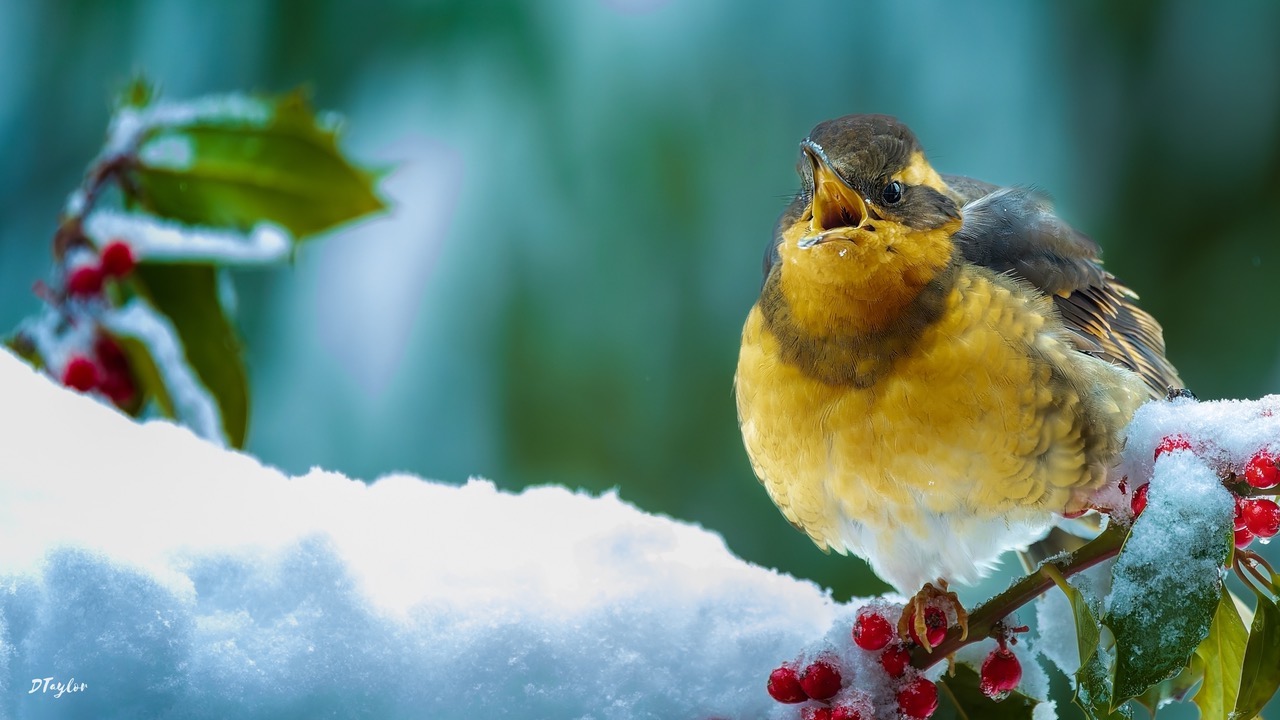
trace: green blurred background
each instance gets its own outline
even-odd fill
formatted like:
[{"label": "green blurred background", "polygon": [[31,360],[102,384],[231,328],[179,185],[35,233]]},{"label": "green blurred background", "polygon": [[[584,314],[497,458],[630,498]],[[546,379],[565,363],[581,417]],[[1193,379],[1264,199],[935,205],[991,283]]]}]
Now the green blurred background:
[{"label": "green blurred background", "polygon": [[1008,184],[1034,184],[1055,197],[1062,214],[1103,244],[1109,268],[1134,287],[1165,326],[1171,357],[1201,397],[1253,397],[1280,390],[1280,282],[1280,3],[932,2],[681,0],[472,1],[370,4],[292,0],[276,2],[0,2],[0,330],[37,310],[31,282],[49,272],[51,235],[60,206],[101,144],[111,94],[139,70],[175,98],[239,89],[276,91],[309,85],[318,105],[349,117],[346,146],[367,162],[395,169],[384,185],[394,210],[309,244],[293,266],[235,276],[255,398],[248,451],[293,473],[317,464],[368,479],[399,469],[455,483],[480,474],[507,488],[557,482],[597,492],[615,487],[630,502],[720,531],[739,556],[823,583],[841,598],[883,590],[860,561],[824,556],[783,521],[751,474],[737,431],[730,388],[741,324],[759,286],[760,259],[775,218],[794,189],[797,143],[817,121],[852,112],[895,113],[915,129],[939,169]]}]

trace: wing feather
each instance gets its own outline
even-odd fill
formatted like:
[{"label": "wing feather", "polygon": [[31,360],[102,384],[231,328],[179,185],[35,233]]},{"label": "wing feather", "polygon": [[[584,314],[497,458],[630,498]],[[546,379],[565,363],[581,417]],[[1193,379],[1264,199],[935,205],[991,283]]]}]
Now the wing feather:
[{"label": "wing feather", "polygon": [[1026,188],[1003,188],[968,178],[948,177],[944,179],[963,204],[963,225],[955,239],[964,258],[970,262],[1019,277],[1052,297],[1079,351],[1125,366],[1141,376],[1156,397],[1162,397],[1170,387],[1183,387],[1175,369],[1166,357],[1162,329],[1155,319],[1136,305],[1137,295],[1102,268],[1098,245],[1054,215],[1047,201]]}]

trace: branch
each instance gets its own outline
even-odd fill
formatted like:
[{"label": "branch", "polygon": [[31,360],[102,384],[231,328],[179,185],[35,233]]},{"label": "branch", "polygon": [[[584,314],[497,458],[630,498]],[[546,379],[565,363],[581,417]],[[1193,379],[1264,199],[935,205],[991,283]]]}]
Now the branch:
[{"label": "branch", "polygon": [[919,669],[926,669],[951,655],[963,647],[991,636],[998,626],[1008,615],[1053,587],[1055,573],[1065,578],[1092,567],[1117,555],[1123,545],[1128,529],[1112,522],[1102,533],[1073,553],[1041,563],[1038,569],[1014,583],[1007,589],[974,609],[969,615],[967,639],[961,640],[959,627],[950,628],[945,639],[930,652],[919,646],[912,650],[912,664]]}]

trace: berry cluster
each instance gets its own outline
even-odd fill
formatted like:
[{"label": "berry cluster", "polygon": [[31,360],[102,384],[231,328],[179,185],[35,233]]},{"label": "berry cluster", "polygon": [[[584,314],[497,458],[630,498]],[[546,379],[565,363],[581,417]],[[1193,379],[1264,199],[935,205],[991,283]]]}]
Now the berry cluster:
[{"label": "berry cluster", "polygon": [[[1249,545],[1255,537],[1266,541],[1280,533],[1280,505],[1270,498],[1248,498],[1236,495],[1234,525],[1236,546],[1242,550]],[[1254,455],[1246,465],[1241,475],[1248,486],[1260,490],[1273,488],[1280,484],[1280,456],[1264,448]]]},{"label": "berry cluster", "polygon": [[[1237,548],[1244,549],[1256,538],[1266,541],[1280,533],[1280,507],[1273,499],[1249,497],[1245,494],[1249,489],[1266,490],[1280,485],[1280,455],[1270,449],[1264,448],[1255,453],[1237,474],[1232,468],[1223,469],[1222,474],[1229,488],[1235,485],[1234,541]],[[1166,453],[1192,449],[1191,442],[1184,436],[1179,434],[1164,437],[1156,447],[1154,456],[1157,460]],[[1130,500],[1130,508],[1135,519],[1146,509],[1149,484],[1144,484],[1134,490]],[[1247,488],[1238,485],[1242,481]]]},{"label": "berry cluster", "polygon": [[81,392],[99,391],[120,408],[130,408],[137,397],[136,385],[125,354],[116,342],[109,335],[98,334],[93,343],[92,356],[72,355],[64,367],[61,380],[63,384]]},{"label": "berry cluster", "polygon": [[[766,687],[771,697],[782,703],[801,704],[799,715],[800,720],[874,720],[876,704],[883,713],[894,713],[904,720],[928,720],[937,710],[939,699],[937,686],[911,665],[911,648],[922,644],[914,629],[914,618],[908,618],[908,639],[899,638],[892,607],[863,607],[857,612],[850,637],[857,649],[843,661],[834,653],[826,653],[806,664],[800,661],[783,664],[771,673]],[[999,638],[1000,646],[982,666],[982,691],[995,699],[1004,699],[1021,681],[1021,668],[1018,661],[1007,648],[1005,639]],[[948,627],[947,615],[936,607],[925,607],[925,640],[935,646],[944,640]],[[853,687],[855,669],[859,676],[861,688]],[[865,662],[856,656],[864,652]]]},{"label": "berry cluster", "polygon": [[[138,397],[137,387],[125,353],[112,337],[99,330],[92,335],[91,346],[70,354],[61,371],[61,383],[80,392],[100,392],[120,408],[133,409]],[[93,261],[77,265],[67,273],[61,298],[89,301],[101,297],[107,281],[121,280],[131,274],[136,266],[136,259],[129,245],[118,239],[104,245]],[[94,303],[61,305],[63,311],[74,323],[95,321],[83,316],[95,314]]]},{"label": "berry cluster", "polygon": [[114,240],[106,244],[100,252],[96,263],[81,265],[70,271],[66,280],[66,294],[71,297],[79,297],[84,298],[98,296],[102,292],[106,280],[124,278],[132,272],[137,262],[129,245],[119,240]]}]

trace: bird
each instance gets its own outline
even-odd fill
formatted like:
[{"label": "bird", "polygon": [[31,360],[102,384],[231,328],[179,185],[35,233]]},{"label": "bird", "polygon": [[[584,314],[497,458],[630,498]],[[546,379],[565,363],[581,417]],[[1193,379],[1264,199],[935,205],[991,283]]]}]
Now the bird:
[{"label": "bird", "polygon": [[800,144],[797,171],[802,185],[777,222],[765,256],[763,287],[745,322],[734,382],[739,427],[753,471],[785,518],[823,550],[859,556],[884,580],[920,606],[932,595],[949,596],[963,625],[963,611],[947,583],[975,584],[1003,553],[1035,542],[1064,518],[1087,510],[1091,494],[1105,483],[1123,445],[1123,430],[1139,405],[1182,386],[1176,370],[1166,357],[1162,326],[1136,305],[1137,295],[1101,266],[1099,245],[1058,217],[1048,199],[1032,188],[1003,186],[935,171],[911,129],[891,115],[854,114],[819,123]]}]

